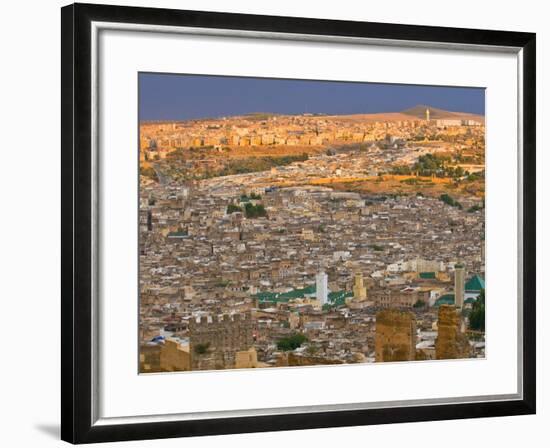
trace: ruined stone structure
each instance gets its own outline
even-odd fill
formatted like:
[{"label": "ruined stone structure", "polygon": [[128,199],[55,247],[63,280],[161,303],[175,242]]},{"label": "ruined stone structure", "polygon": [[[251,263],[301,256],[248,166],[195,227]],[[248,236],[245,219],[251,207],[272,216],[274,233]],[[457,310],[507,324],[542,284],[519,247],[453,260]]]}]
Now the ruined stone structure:
[{"label": "ruined stone structure", "polygon": [[189,345],[180,343],[182,342],[177,339],[166,339],[166,340],[160,351],[160,370],[165,372],[178,371],[187,371],[191,370],[191,363]]},{"label": "ruined stone structure", "polygon": [[236,352],[249,350],[253,345],[253,322],[249,313],[242,314],[202,316],[199,321],[192,319],[189,323],[190,350],[193,370],[202,370],[235,368],[236,362]]},{"label": "ruined stone structure", "polygon": [[381,310],[376,315],[375,358],[376,362],[382,362],[405,361],[415,360],[416,352],[416,323],[414,314],[410,312],[393,309]]},{"label": "ruined stone structure", "polygon": [[142,345],[140,348],[140,373],[147,373],[160,372],[161,370],[160,360],[161,346],[157,345]]},{"label": "ruined stone structure", "polygon": [[436,359],[455,359],[468,358],[470,355],[470,347],[467,336],[462,331],[462,319],[456,307],[451,305],[442,305],[439,307],[438,320],[438,335],[435,343]]}]

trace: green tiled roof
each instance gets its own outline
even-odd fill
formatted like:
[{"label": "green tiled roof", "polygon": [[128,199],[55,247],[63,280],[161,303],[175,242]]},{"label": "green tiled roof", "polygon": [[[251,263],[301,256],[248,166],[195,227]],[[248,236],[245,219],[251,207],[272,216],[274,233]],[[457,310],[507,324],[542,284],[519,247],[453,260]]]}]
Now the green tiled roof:
[{"label": "green tiled roof", "polygon": [[[255,294],[255,297],[259,299],[260,302],[287,302],[295,299],[315,296],[316,290],[315,283],[304,288],[296,289],[284,293],[262,292]],[[328,301],[332,304],[338,306],[345,304],[345,299],[354,295],[353,293],[346,291],[338,291],[328,293]]]},{"label": "green tiled roof", "polygon": [[315,285],[311,285],[304,288],[299,289],[295,289],[284,293],[264,292],[257,293],[255,296],[262,302],[287,302],[294,299],[301,298],[308,296],[314,295],[316,290]]},{"label": "green tiled roof", "polygon": [[436,273],[434,272],[422,272],[418,274],[421,279],[435,279],[436,277]]},{"label": "green tiled roof", "polygon": [[473,277],[468,280],[468,281],[465,285],[465,290],[468,291],[480,291],[485,288],[485,283],[483,278],[482,278],[478,275],[474,275]]},{"label": "green tiled roof", "polygon": [[440,297],[435,301],[434,306],[437,307],[444,304],[449,305],[454,305],[455,303],[455,298],[454,294],[445,294]]},{"label": "green tiled roof", "polygon": [[345,299],[353,296],[353,293],[346,291],[340,291],[336,292],[332,292],[328,294],[328,301],[332,304],[336,306],[341,306],[345,305]]},{"label": "green tiled roof", "polygon": [[188,236],[187,232],[181,231],[176,231],[174,232],[169,232],[167,236],[170,238],[184,238],[188,237]]}]

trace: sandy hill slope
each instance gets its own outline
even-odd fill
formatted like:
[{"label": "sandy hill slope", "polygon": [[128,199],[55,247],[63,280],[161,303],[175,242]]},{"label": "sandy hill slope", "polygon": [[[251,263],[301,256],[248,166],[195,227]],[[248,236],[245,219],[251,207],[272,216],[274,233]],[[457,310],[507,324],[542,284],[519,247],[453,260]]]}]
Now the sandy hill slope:
[{"label": "sandy hill slope", "polygon": [[483,122],[484,120],[484,116],[470,113],[445,110],[429,106],[430,105],[418,105],[411,108],[401,111],[400,114],[409,116],[413,116],[420,119],[424,119],[426,115],[426,109],[429,109],[431,119],[470,119]]}]

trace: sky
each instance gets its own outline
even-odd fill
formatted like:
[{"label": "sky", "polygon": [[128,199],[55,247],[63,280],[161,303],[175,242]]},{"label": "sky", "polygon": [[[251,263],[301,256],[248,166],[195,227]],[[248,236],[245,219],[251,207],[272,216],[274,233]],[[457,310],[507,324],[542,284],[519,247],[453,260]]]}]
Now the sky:
[{"label": "sky", "polygon": [[139,106],[140,120],[182,120],[219,117],[261,112],[288,114],[317,113],[332,114],[344,114],[390,112],[398,112],[420,104],[452,111],[475,113],[485,115],[484,88],[449,87],[391,84],[277,79],[198,75],[139,73]]}]

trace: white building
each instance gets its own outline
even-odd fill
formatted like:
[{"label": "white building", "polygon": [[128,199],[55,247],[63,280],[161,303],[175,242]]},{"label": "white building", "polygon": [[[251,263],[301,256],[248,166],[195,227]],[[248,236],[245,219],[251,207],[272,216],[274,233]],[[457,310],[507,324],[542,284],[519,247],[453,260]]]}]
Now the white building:
[{"label": "white building", "polygon": [[325,272],[321,271],[316,276],[316,299],[323,305],[328,303],[328,277]]},{"label": "white building", "polygon": [[455,292],[454,290],[455,298],[455,306],[462,310],[464,304],[465,286],[465,270],[464,265],[460,264],[455,264]]}]

